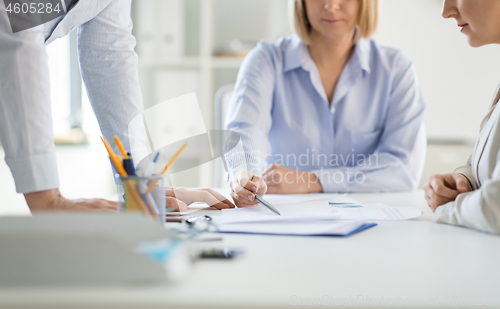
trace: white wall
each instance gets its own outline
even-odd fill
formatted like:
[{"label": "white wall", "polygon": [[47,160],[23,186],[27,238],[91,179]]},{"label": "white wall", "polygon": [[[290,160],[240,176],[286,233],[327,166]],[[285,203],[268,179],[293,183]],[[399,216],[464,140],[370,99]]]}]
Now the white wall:
[{"label": "white wall", "polygon": [[288,20],[288,0],[254,0],[250,1],[244,0],[218,0],[214,2],[215,23],[214,46],[217,47],[226,44],[233,39],[250,42],[257,42],[263,39],[277,39],[279,36],[288,35],[291,30]]},{"label": "white wall", "polygon": [[476,49],[469,46],[465,36],[460,32],[455,20],[446,20],[441,17],[442,0],[382,0],[381,7],[382,14],[378,30],[375,36],[379,43],[390,45],[404,50],[411,56],[417,69],[424,98],[427,104],[426,122],[429,138],[466,140],[473,141],[477,137],[481,120],[487,112],[496,87],[500,80],[500,46],[488,46]]}]

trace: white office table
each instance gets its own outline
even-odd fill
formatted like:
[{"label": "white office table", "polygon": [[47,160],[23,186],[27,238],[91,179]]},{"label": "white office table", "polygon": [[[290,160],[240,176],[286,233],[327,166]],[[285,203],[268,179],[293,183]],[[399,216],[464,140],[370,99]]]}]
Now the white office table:
[{"label": "white office table", "polygon": [[202,308],[310,307],[330,305],[336,307],[368,307],[395,308],[403,306],[440,308],[445,307],[462,308],[488,305],[494,307],[500,307],[500,236],[494,236],[463,228],[429,222],[432,214],[426,205],[421,191],[405,193],[373,194],[357,194],[349,196],[362,202],[381,202],[393,206],[413,206],[424,210],[424,215],[417,220],[403,221],[380,221],[379,225],[346,238],[330,237],[302,237],[223,234],[223,241],[212,245],[242,248],[246,251],[244,256],[234,260],[200,261],[195,264],[189,277],[179,283],[160,286],[74,288],[0,289],[0,307],[14,308],[160,308],[165,307]]}]

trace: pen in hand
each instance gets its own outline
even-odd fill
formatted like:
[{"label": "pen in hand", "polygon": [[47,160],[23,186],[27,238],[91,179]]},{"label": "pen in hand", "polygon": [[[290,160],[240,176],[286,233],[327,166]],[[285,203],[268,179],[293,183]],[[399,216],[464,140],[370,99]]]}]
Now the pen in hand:
[{"label": "pen in hand", "polygon": [[263,205],[275,213],[279,215],[281,215],[276,208],[257,194],[255,194],[255,200],[256,200]]}]

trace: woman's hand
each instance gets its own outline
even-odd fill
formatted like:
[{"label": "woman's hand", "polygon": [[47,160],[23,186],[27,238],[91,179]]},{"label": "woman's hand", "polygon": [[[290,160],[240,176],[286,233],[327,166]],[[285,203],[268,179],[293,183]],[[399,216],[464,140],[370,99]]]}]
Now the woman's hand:
[{"label": "woman's hand", "polygon": [[277,164],[272,164],[263,174],[263,178],[267,185],[269,194],[289,194],[310,193],[323,192],[322,186],[319,180],[315,174],[311,172],[304,172],[290,169]]},{"label": "woman's hand", "polygon": [[237,207],[245,207],[254,206],[259,203],[255,200],[254,194],[257,194],[262,197],[267,191],[267,186],[262,177],[255,175],[248,171],[240,171],[237,175],[236,179],[231,182],[230,186],[232,191],[231,195]]},{"label": "woman's hand", "polygon": [[433,212],[440,206],[454,200],[458,195],[473,190],[468,179],[464,175],[457,173],[452,173],[448,174],[442,174],[432,175],[424,186],[425,198],[429,206]]},{"label": "woman's hand", "polygon": [[218,192],[210,188],[196,189],[174,188],[167,188],[165,193],[166,195],[166,207],[174,210],[183,212],[187,210],[189,205],[195,202],[203,202],[214,208],[218,209],[235,208],[235,205],[224,196]]},{"label": "woman's hand", "polygon": [[65,211],[88,212],[117,212],[118,206],[117,202],[110,201],[102,199],[79,199],[71,200],[63,197],[58,189],[54,189],[50,190],[47,190],[23,194],[27,203],[32,212],[47,211]]}]

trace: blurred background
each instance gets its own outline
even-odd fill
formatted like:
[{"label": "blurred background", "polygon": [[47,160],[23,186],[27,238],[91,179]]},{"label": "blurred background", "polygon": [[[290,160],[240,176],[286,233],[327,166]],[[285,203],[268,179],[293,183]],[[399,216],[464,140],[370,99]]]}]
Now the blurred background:
[{"label": "blurred background", "polygon": [[[245,55],[260,39],[273,40],[293,32],[289,22],[290,0],[133,0],[132,14],[139,58],[139,76],[146,108],[183,94],[195,91],[207,130],[220,128],[224,105],[230,97],[231,85],[235,83],[239,67]],[[405,50],[413,60],[417,69],[424,98],[427,104],[426,121],[428,136],[428,151],[420,188],[431,174],[451,172],[458,166],[464,164],[471,153],[480,123],[487,111],[496,86],[500,80],[499,46],[488,46],[478,49],[471,48],[453,20],[444,20],[440,15],[442,0],[381,0],[381,16],[378,29],[374,37],[380,44],[393,46]],[[76,32],[67,37],[48,45],[54,126],[62,194],[70,198],[97,197],[106,198],[116,193],[108,158],[99,138],[100,132],[79,74],[76,46]],[[215,161],[170,176],[172,185],[192,187],[221,186],[220,162]],[[16,194],[13,179],[3,159],[0,163],[0,214],[25,214],[29,212],[22,194]],[[188,167],[197,165],[197,154],[194,150],[183,153],[176,165]],[[190,131],[189,123],[178,120],[174,122],[166,121],[159,129],[168,135],[173,126],[186,126],[185,130]]]}]

